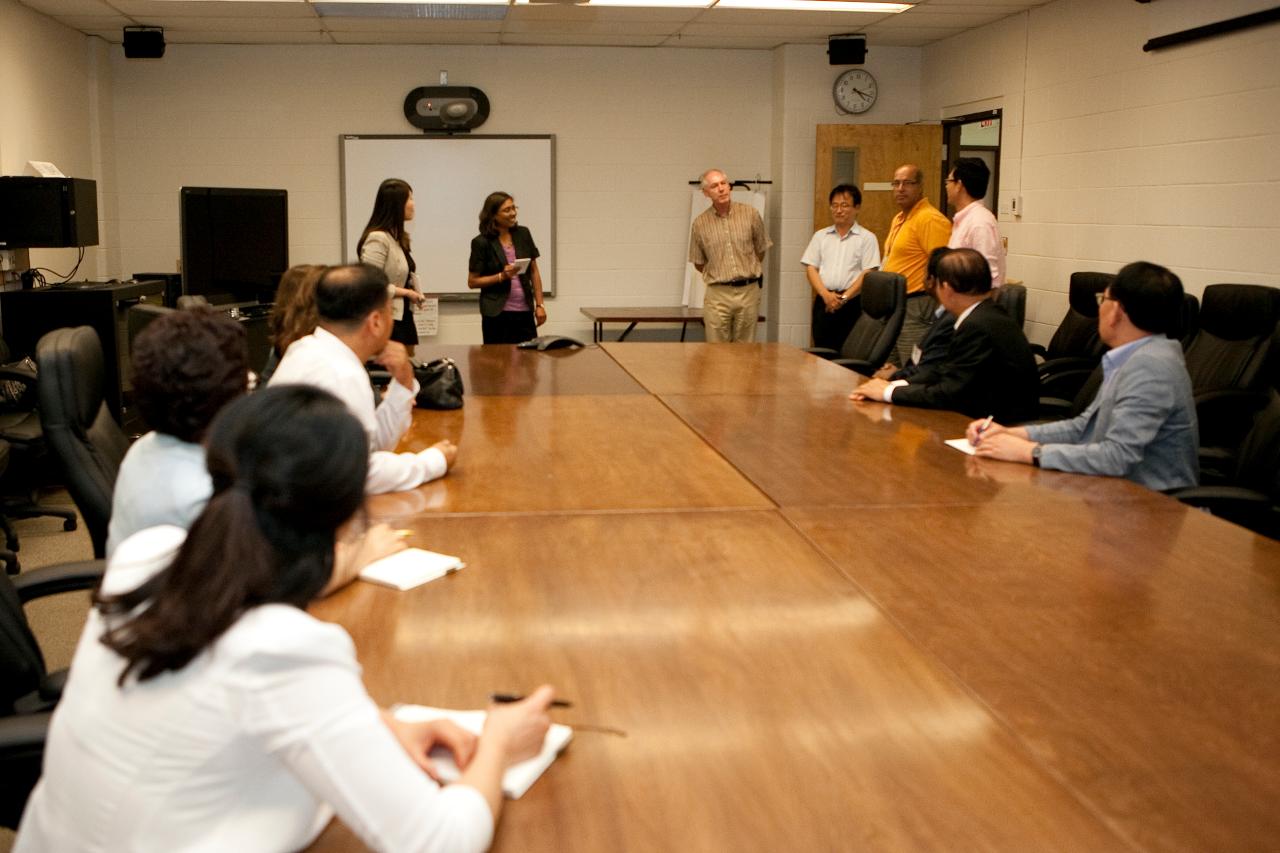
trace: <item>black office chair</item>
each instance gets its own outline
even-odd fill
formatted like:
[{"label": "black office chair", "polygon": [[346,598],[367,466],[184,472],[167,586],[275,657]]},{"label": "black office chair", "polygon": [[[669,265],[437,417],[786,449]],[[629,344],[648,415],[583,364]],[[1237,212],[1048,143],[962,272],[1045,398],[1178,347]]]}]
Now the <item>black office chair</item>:
[{"label": "black office chair", "polygon": [[114,483],[122,460],[128,448],[128,439],[110,413],[103,396],[104,357],[96,332],[89,326],[53,330],[41,338],[37,345],[37,358],[40,374],[38,390],[46,438],[52,452],[60,461],[68,490],[84,518],[92,539],[95,557],[104,556]]},{"label": "black office chair", "polygon": [[1267,402],[1267,391],[1275,380],[1276,362],[1280,352],[1280,289],[1261,285],[1239,284],[1216,284],[1205,287],[1199,311],[1199,328],[1185,348],[1187,368],[1195,395],[1202,448],[1236,448],[1253,423],[1254,416]]},{"label": "black office chair", "polygon": [[995,303],[1003,309],[1010,318],[1014,320],[1020,329],[1024,328],[1025,322],[1027,292],[1025,286],[1016,284],[1005,284],[996,290],[993,298]]},{"label": "black office chair", "polygon": [[1280,394],[1273,390],[1269,393],[1268,404],[1257,416],[1237,455],[1234,472],[1228,483],[1223,485],[1205,485],[1171,492],[1179,500],[1246,527],[1262,535],[1280,540]]},{"label": "black office chair", "polygon": [[1068,309],[1047,347],[1032,343],[1032,351],[1042,360],[1038,367],[1041,386],[1040,393],[1042,398],[1061,401],[1072,401],[1081,391],[1106,349],[1098,334],[1098,313],[1097,294],[1103,292],[1115,278],[1114,274],[1095,272],[1075,272],[1070,276]]},{"label": "black office chair", "polygon": [[[4,511],[0,508],[0,528],[5,534],[5,543],[7,547],[0,548],[0,561],[4,562],[6,573],[11,574],[17,574],[21,568],[16,551],[19,539]],[[8,466],[11,445],[7,442],[0,439],[0,475],[1,477]]]},{"label": "black office chair", "polygon": [[906,279],[902,275],[878,270],[866,273],[860,295],[862,312],[838,353],[831,349],[815,348],[807,351],[868,376],[884,364],[902,328],[906,304]]},{"label": "black office chair", "polygon": [[0,826],[16,828],[31,790],[40,774],[45,738],[51,711],[60,697],[66,678],[66,670],[48,673],[43,655],[26,619],[23,604],[36,599],[57,593],[94,588],[102,576],[105,563],[95,560],[30,570],[12,579],[0,572]]},{"label": "black office chair", "polygon": [[[12,445],[3,500],[4,511],[10,518],[27,518],[49,516],[62,518],[64,531],[74,531],[77,525],[77,517],[74,510],[46,506],[37,500],[37,489],[47,480],[43,475],[48,469],[48,456],[41,419],[37,406],[37,371],[22,362],[10,363],[11,353],[4,341],[0,339],[0,380],[14,390],[0,406],[0,439]],[[17,552],[21,544],[14,533],[8,540],[9,549]]]}]

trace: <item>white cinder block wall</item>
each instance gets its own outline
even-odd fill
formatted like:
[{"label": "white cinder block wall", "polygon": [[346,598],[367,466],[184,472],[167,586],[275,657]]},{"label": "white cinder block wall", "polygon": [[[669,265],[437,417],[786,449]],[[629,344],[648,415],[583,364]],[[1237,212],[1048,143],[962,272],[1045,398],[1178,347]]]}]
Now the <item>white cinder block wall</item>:
[{"label": "white cinder block wall", "polygon": [[[339,133],[412,133],[401,109],[405,94],[416,86],[434,84],[445,69],[452,85],[474,85],[488,93],[493,111],[480,133],[555,133],[557,148],[557,272],[546,332],[590,338],[590,325],[578,310],[582,305],[679,304],[688,227],[689,181],[714,164],[739,175],[767,174],[770,170],[771,58],[768,51],[650,50],[516,47],[216,46],[171,45],[162,62],[132,62],[113,55],[115,151],[123,267],[126,271],[171,271],[179,254],[177,200],[180,185],[273,186],[290,190],[291,261],[332,263],[341,260],[338,141]],[[444,304],[440,342],[480,342],[479,317],[475,304]],[[433,269],[430,258],[416,258],[429,290],[433,276],[466,276],[466,270]],[[431,205],[431,187],[414,187],[418,205]],[[483,199],[455,213],[473,223]]]},{"label": "white cinder block wall", "polygon": [[1062,0],[923,49],[922,100],[927,115],[957,115],[993,101],[1004,108],[1001,196],[1020,193],[1026,206],[1023,217],[1001,216],[1001,226],[1010,242],[1009,274],[1028,285],[1028,335],[1046,342],[1065,312],[1069,273],[1076,270],[1114,271],[1130,260],[1145,259],[1171,266],[1194,294],[1215,281],[1280,285],[1280,88],[1280,24],[1152,53],[1143,53],[1154,7],[1110,0]]},{"label": "white cinder block wall", "polygon": [[[408,133],[400,108],[405,92],[449,70],[451,82],[483,87],[495,108],[483,132],[557,134],[558,275],[548,331],[586,337],[580,305],[677,303],[681,294],[690,179],[713,163],[736,175],[772,177],[769,337],[798,344],[808,341],[808,292],[798,261],[812,229],[814,126],[841,121],[829,98],[834,75],[821,45],[790,45],[771,51],[503,47],[171,46],[163,61],[124,61],[119,48],[76,33],[11,0],[0,0],[0,173],[21,175],[28,159],[53,160],[67,173],[99,180],[102,246],[88,252],[80,275],[103,277],[174,269],[178,254],[177,188],[184,184],[283,186],[291,193],[291,257],[295,262],[340,260],[337,136],[341,133]],[[1193,293],[1218,280],[1280,284],[1280,25],[1144,55],[1149,6],[1105,0],[1062,0],[924,49],[870,47],[867,66],[880,81],[881,102],[862,122],[931,121],[996,105],[1004,109],[1002,196],[1021,194],[1026,215],[1000,218],[1010,242],[1010,274],[1030,287],[1028,333],[1046,341],[1064,311],[1068,274],[1077,269],[1115,270],[1131,259],[1146,258],[1174,266]],[[442,343],[480,340],[474,305],[445,306]],[[65,272],[75,260],[73,250],[33,251],[34,262]]]},{"label": "white cinder block wall", "polygon": [[[54,162],[65,174],[79,177],[98,178],[100,165],[96,149],[98,133],[92,119],[92,94],[89,83],[94,71],[95,45],[103,45],[100,40],[90,39],[11,0],[0,0],[0,175],[26,175],[28,160]],[[31,263],[66,274],[76,263],[77,250],[32,250]],[[90,249],[80,270],[81,275],[96,276],[99,253]]]}]

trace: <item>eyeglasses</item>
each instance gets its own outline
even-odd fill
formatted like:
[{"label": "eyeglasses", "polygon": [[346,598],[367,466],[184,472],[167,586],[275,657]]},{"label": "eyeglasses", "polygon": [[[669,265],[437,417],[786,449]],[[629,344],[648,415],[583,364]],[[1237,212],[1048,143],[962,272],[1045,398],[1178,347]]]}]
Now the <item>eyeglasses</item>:
[{"label": "eyeglasses", "polygon": [[1095,296],[1098,306],[1101,307],[1104,302],[1109,300],[1114,301],[1118,301],[1105,292],[1098,292]]},{"label": "eyeglasses", "polygon": [[835,202],[830,204],[831,209],[835,210],[848,209],[852,209],[855,205],[845,202]]},{"label": "eyeglasses", "polygon": [[891,187],[898,188],[918,184],[919,180],[894,180],[890,182]]},{"label": "eyeglasses", "polygon": [[949,184],[953,184],[960,183],[958,179],[951,177],[946,177],[945,182]]}]

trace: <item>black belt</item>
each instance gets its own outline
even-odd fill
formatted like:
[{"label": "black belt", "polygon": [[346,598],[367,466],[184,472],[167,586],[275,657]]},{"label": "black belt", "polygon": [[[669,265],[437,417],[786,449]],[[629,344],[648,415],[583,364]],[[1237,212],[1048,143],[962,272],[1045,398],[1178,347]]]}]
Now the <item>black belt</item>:
[{"label": "black belt", "polygon": [[742,287],[761,283],[763,277],[754,277],[756,278],[738,279],[722,282],[717,282],[716,284],[733,287]]}]

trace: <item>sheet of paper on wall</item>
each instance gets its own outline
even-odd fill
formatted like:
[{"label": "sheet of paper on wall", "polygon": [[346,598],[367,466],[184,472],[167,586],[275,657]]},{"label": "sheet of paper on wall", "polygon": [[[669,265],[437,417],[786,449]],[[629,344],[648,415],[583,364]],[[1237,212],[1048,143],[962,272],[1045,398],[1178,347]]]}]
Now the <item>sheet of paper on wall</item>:
[{"label": "sheet of paper on wall", "polygon": [[948,439],[944,443],[954,449],[971,456],[976,454],[976,448],[969,442],[967,438]]},{"label": "sheet of paper on wall", "polygon": [[457,571],[465,567],[465,563],[458,557],[417,548],[409,548],[368,564],[360,572],[360,579],[401,590],[408,590]]},{"label": "sheet of paper on wall", "polygon": [[414,306],[413,315],[416,330],[420,337],[437,335],[439,331],[439,298],[427,297],[422,304]]},{"label": "sheet of paper on wall", "polygon": [[[534,757],[510,766],[503,775],[502,786],[505,797],[518,800],[548,768],[572,738],[573,731],[568,725],[552,724],[547,733],[540,753]],[[487,713],[481,710],[465,711],[442,709],[418,705],[399,705],[394,710],[395,717],[406,722],[423,722],[444,718],[477,735],[481,733]],[[430,758],[445,783],[456,781],[461,775],[450,753],[441,747],[430,751]]]}]

